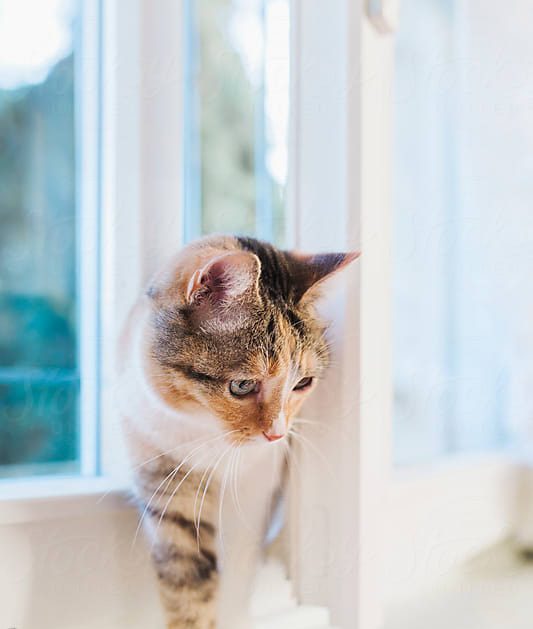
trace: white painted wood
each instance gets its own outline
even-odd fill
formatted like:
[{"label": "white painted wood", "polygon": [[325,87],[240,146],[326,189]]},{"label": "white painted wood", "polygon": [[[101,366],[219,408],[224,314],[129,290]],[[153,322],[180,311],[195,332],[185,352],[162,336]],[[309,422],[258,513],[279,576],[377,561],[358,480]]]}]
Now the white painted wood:
[{"label": "white painted wood", "polygon": [[361,138],[361,173],[360,220],[362,256],[361,262],[360,311],[360,410],[358,438],[360,509],[359,625],[360,629],[368,629],[381,626],[383,611],[383,586],[384,566],[383,561],[385,525],[383,510],[383,494],[388,483],[391,462],[392,412],[391,351],[392,312],[391,297],[391,192],[392,122],[393,38],[381,36],[365,18],[361,26],[361,65],[353,68],[351,85],[359,74],[362,87],[360,120]]},{"label": "white painted wood", "polygon": [[293,595],[291,584],[287,578],[284,568],[280,562],[275,560],[268,560],[260,569],[257,576],[252,599],[252,615],[254,619],[254,629],[331,629],[328,612],[326,608],[309,606],[299,606]]},{"label": "white painted wood", "polygon": [[76,145],[78,152],[78,162],[76,187],[79,191],[77,221],[77,243],[79,260],[78,275],[79,364],[80,378],[80,439],[82,446],[80,453],[80,470],[83,475],[95,475],[98,470],[99,447],[98,432],[99,406],[99,355],[97,339],[99,332],[99,292],[100,184],[100,51],[100,18],[99,3],[95,0],[89,0],[80,6],[81,10],[80,49],[76,56]]},{"label": "white painted wood", "polygon": [[389,197],[391,40],[379,38],[364,16],[364,3],[342,0],[323,3],[317,0],[294,2],[293,22],[295,27],[293,65],[295,75],[292,99],[298,146],[291,170],[296,217],[294,227],[296,245],[305,250],[329,250],[362,249],[362,257],[343,278],[334,297],[330,296],[327,316],[332,322],[334,363],[312,403],[305,410],[306,416],[324,427],[306,427],[305,436],[313,447],[299,447],[299,460],[291,487],[291,573],[299,601],[325,605],[331,610],[332,621],[344,629],[371,629],[381,624],[381,590],[382,508],[389,461],[390,397]]},{"label": "white painted wood", "polygon": [[142,6],[142,58],[140,91],[141,101],[141,167],[142,181],[141,198],[143,253],[143,279],[144,283],[171,256],[179,249],[183,241],[183,207],[184,191],[183,170],[184,67],[183,63],[184,43],[184,13],[183,0],[144,0]]},{"label": "white painted wood", "polygon": [[[424,536],[415,541],[416,552],[424,554],[422,571],[425,577],[438,571],[442,559],[422,545],[439,534],[453,553],[446,561],[460,562],[510,533],[515,519],[516,472],[510,457],[467,457],[461,467],[448,466],[435,475],[422,467],[414,477],[400,479],[391,473],[390,439],[392,421],[390,367],[391,342],[390,265],[391,112],[393,67],[393,38],[381,36],[363,15],[363,4],[337,0],[326,7],[320,2],[308,1],[295,3],[293,103],[297,148],[292,160],[292,197],[297,213],[293,223],[295,244],[303,249],[331,250],[357,245],[363,252],[356,271],[339,285],[334,302],[330,300],[329,317],[333,322],[334,367],[306,413],[310,419],[328,427],[307,428],[306,437],[315,447],[302,447],[291,485],[291,573],[299,601],[323,604],[330,609],[333,621],[343,628],[368,629],[381,626],[385,596],[386,574],[405,566],[400,560],[410,535],[425,525]],[[433,522],[430,505],[440,507],[439,522]],[[451,540],[443,534],[446,529],[457,537]],[[458,535],[457,523],[462,523],[463,535]]]},{"label": "white painted wood", "polygon": [[[148,554],[148,548],[141,538],[133,545],[138,514],[128,511],[107,511],[47,520],[41,524],[23,523],[0,527],[0,584],[2,588],[0,611],[0,626],[35,629],[163,629],[164,623],[153,571]],[[272,563],[261,568],[256,585],[254,629],[331,629],[326,610],[313,607],[297,607],[280,566]]]},{"label": "white painted wood", "polygon": [[389,604],[384,629],[470,629],[531,629],[531,593],[533,589],[533,563],[522,559],[514,546],[507,542],[487,549],[464,565],[441,573],[439,580],[426,582],[419,589],[407,593],[397,592]]},{"label": "white painted wood", "polygon": [[458,456],[430,465],[397,471],[390,485],[383,517],[388,524],[384,537],[387,599],[397,598],[400,592],[414,592],[464,564],[482,551],[512,536],[519,522],[517,507],[526,503],[518,491],[522,470],[506,453]]},{"label": "white painted wood", "polygon": [[46,521],[80,517],[87,515],[100,515],[110,511],[129,511],[136,514],[128,488],[110,483],[108,479],[100,477],[79,477],[51,478],[46,477],[7,482],[0,487],[0,525],[35,523],[46,528]]},{"label": "white painted wood", "polygon": [[101,458],[100,473],[109,476],[123,475],[125,460],[115,406],[115,382],[117,337],[123,321],[141,290],[143,269],[141,221],[141,111],[139,90],[141,82],[141,0],[124,3],[119,0],[112,0],[102,3],[102,29],[102,74],[103,78],[102,103],[102,137],[101,284],[101,425],[100,440]]},{"label": "white painted wood", "polygon": [[[327,606],[338,629],[372,629],[381,625],[382,550],[390,544],[396,553],[421,526],[426,535],[415,543],[433,539],[467,513],[468,539],[454,542],[454,552],[467,553],[507,532],[512,481],[508,463],[473,462],[473,467],[447,473],[421,474],[394,485],[386,501],[390,418],[389,188],[391,39],[379,37],[363,16],[363,0],[295,0],[293,16],[293,142],[291,167],[294,242],[304,250],[362,248],[363,256],[339,283],[328,313],[333,322],[334,366],[305,415],[322,426],[303,432],[312,445],[302,450],[292,478],[291,527],[291,572],[296,598],[292,598],[281,576],[262,583],[263,591],[280,593],[258,615],[258,627],[327,628]],[[128,547],[138,519],[119,492],[103,497],[108,488],[120,487],[119,428],[114,418],[113,389],[115,339],[122,320],[153,267],[180,240],[181,158],[174,149],[179,145],[180,93],[180,1],[105,0],[103,75],[104,86],[102,222],[103,349],[102,470],[106,477],[80,486],[80,479],[32,482],[32,487],[10,484],[11,495],[1,494],[1,544],[0,591],[17,592],[0,606],[0,625],[54,629],[158,626],[159,607],[147,556]],[[459,487],[461,500],[445,500],[435,523],[433,506],[440,495],[451,496]],[[406,566],[397,555],[394,566]]]},{"label": "white painted wood", "polygon": [[104,3],[103,66],[104,86],[103,117],[102,276],[102,375],[101,472],[111,478],[125,480],[127,470],[119,420],[115,411],[116,403],[115,379],[117,338],[125,317],[157,267],[180,247],[182,236],[182,199],[183,195],[182,150],[183,73],[182,62],[182,20],[183,2],[171,0],[133,0],[127,3],[115,0]]},{"label": "white painted wood", "polygon": [[[182,2],[171,0],[132,0],[128,2],[87,0],[82,7],[81,83],[78,89],[78,138],[81,148],[79,182],[81,187],[79,241],[81,258],[80,275],[81,361],[81,471],[87,477],[101,474],[105,479],[95,481],[94,485],[119,486],[126,484],[127,467],[116,409],[115,384],[117,338],[123,321],[156,267],[179,248],[182,237],[182,74]],[[51,496],[58,481],[76,497],[79,486],[86,486],[89,481],[64,479],[48,480]],[[35,480],[37,498],[43,498],[43,481]],[[0,487],[0,499],[5,491]]]},{"label": "white painted wood", "polygon": [[389,34],[395,31],[398,25],[399,11],[399,0],[367,0],[367,14],[372,24],[379,34]]},{"label": "white painted wood", "polygon": [[518,547],[529,552],[533,551],[533,466],[531,460],[521,460],[516,465],[516,508],[514,512],[513,531],[513,536],[514,541]]}]

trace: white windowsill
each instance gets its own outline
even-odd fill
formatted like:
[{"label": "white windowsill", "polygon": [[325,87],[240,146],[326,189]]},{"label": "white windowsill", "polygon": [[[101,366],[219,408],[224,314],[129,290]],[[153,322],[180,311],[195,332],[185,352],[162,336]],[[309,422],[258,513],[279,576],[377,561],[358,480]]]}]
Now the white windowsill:
[{"label": "white windowsill", "polygon": [[70,477],[39,477],[16,480],[0,480],[0,525],[81,516],[90,512],[106,512],[134,508],[131,502],[126,484],[106,477],[91,477],[74,476]]},{"label": "white windowsill", "polygon": [[[75,476],[43,476],[20,479],[10,479],[0,480],[0,525],[61,518],[98,512],[102,513],[134,508],[130,498],[129,488],[125,480],[118,480],[102,476],[91,477]],[[438,482],[442,489],[456,483],[459,478],[469,477],[464,473],[478,469],[483,477],[489,477],[492,483],[493,476],[514,470],[518,467],[516,459],[506,452],[471,455],[460,455],[436,462],[429,466],[400,467],[393,471],[391,488],[393,496],[414,491],[423,492],[428,483]]]},{"label": "white windowsill", "polygon": [[274,559],[269,559],[261,568],[257,576],[252,601],[252,614],[254,618],[253,629],[333,629],[330,624],[328,610],[322,607],[302,605],[298,605],[294,597],[292,585],[285,575],[285,571],[280,562]]},{"label": "white windowsill", "polygon": [[[82,517],[89,514],[100,513],[104,514],[119,510],[135,510],[126,487],[103,477],[42,477],[19,480],[0,481],[0,525],[9,525],[27,522]],[[328,611],[323,607],[300,605],[294,598],[292,585],[285,575],[284,568],[277,560],[269,560],[259,571],[252,603],[254,622],[254,629],[333,629],[330,624]]]},{"label": "white windowsill", "polygon": [[482,454],[464,454],[437,461],[430,465],[395,470],[390,483],[387,510],[387,521],[394,524],[388,528],[386,557],[389,575],[393,575],[388,586],[396,592],[404,587],[409,591],[464,563],[485,549],[513,535],[516,524],[517,491],[522,471],[513,453],[502,451]]},{"label": "white windowsill", "polygon": [[441,456],[428,461],[410,464],[399,464],[394,466],[392,478],[393,482],[400,483],[409,482],[418,479],[426,479],[430,477],[441,477],[448,474],[464,473],[488,465],[492,467],[502,465],[515,465],[518,459],[515,450],[503,448],[477,452],[459,452]]}]

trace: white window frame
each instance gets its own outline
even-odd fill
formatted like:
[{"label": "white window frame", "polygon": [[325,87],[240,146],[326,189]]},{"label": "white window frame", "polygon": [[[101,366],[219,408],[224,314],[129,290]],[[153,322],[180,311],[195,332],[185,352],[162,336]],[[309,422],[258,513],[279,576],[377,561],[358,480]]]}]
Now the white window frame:
[{"label": "white window frame", "polygon": [[296,245],[309,250],[360,247],[363,255],[331,312],[335,331],[336,363],[326,379],[327,394],[317,398],[308,413],[334,427],[335,433],[308,430],[307,437],[329,462],[331,476],[310,452],[300,453],[299,470],[292,487],[291,575],[300,601],[325,604],[330,610],[333,623],[343,629],[376,629],[382,625],[391,590],[399,584],[413,592],[487,548],[521,530],[524,541],[533,542],[533,516],[517,512],[517,493],[531,485],[526,466],[519,464],[510,452],[455,455],[429,466],[393,469],[391,452],[392,406],[391,351],[392,107],[395,4],[386,0],[329,0],[294,0],[292,22],[294,30],[293,143],[293,201],[296,211],[294,230]]},{"label": "white window frame", "polygon": [[98,306],[100,297],[100,273],[99,252],[101,244],[99,207],[101,190],[100,173],[100,19],[99,0],[88,0],[82,4],[82,16],[80,32],[81,48],[75,55],[75,74],[81,78],[75,84],[76,145],[81,147],[77,169],[77,247],[80,261],[78,265],[79,301],[77,308],[79,313],[80,427],[80,440],[83,444],[79,460],[80,474],[67,478],[43,477],[11,479],[0,482],[0,522],[11,521],[15,514],[23,511],[28,517],[31,512],[31,503],[39,504],[38,511],[42,513],[42,499],[60,495],[76,493],[83,496],[102,485],[102,479],[95,478],[99,465],[99,347],[97,341],[100,330]]},{"label": "white window frame", "polygon": [[391,39],[381,38],[367,20],[366,3],[347,0],[298,0],[293,3],[294,50],[293,59],[295,82],[293,96],[294,167],[293,172],[296,246],[310,250],[362,249],[362,256],[347,274],[328,313],[333,321],[335,362],[307,414],[326,423],[334,430],[307,432],[307,437],[329,462],[331,475],[310,452],[301,453],[291,498],[292,534],[291,542],[292,578],[300,601],[321,603],[330,609],[332,623],[343,629],[380,627],[382,617],[380,558],[384,533],[382,511],[386,490],[390,435],[390,277],[389,122],[388,82],[392,58]]},{"label": "white window frame", "polygon": [[[452,462],[430,473],[421,468],[411,472],[391,474],[391,344],[390,237],[391,101],[393,40],[368,20],[366,0],[292,0],[292,108],[290,177],[291,244],[309,251],[362,249],[362,257],[340,282],[326,315],[333,320],[335,363],[306,413],[312,419],[327,421],[328,429],[304,431],[304,435],[329,463],[329,472],[308,449],[298,452],[298,472],[292,476],[290,508],[290,574],[298,602],[327,606],[333,623],[341,629],[376,629],[381,625],[386,602],[385,553],[405,546],[406,536],[418,557],[427,552],[426,544],[444,529],[440,524],[460,521],[466,503],[470,508],[470,534],[455,544],[455,562],[506,535],[514,523],[509,488],[515,486],[513,459],[498,455]],[[131,508],[123,497],[126,480],[118,420],[114,408],[115,346],[120,325],[151,273],[182,242],[182,146],[183,80],[182,3],[175,0],[105,0],[102,4],[103,44],[102,162],[100,227],[101,275],[97,279],[88,268],[84,276],[89,296],[99,282],[102,296],[99,325],[93,319],[86,324],[101,333],[100,432],[96,432],[96,419],[84,425],[84,437],[92,452],[100,450],[99,476],[12,482],[0,488],[0,525],[105,514]],[[431,524],[432,495],[452,496],[460,477],[463,500],[442,502],[444,518],[438,525]],[[90,180],[95,174],[94,147],[90,149],[83,173]],[[95,222],[82,223],[89,245],[96,247]],[[83,196],[82,207],[94,207],[96,201],[94,190]],[[86,370],[94,370],[95,354],[86,348]],[[92,453],[82,467],[89,474],[97,468]],[[427,537],[411,538],[428,521]],[[85,398],[89,409],[94,391],[88,389]],[[96,6],[96,0],[87,0],[83,5]],[[94,124],[95,108],[88,113]],[[401,565],[400,554],[391,560]]]},{"label": "white window frame", "polygon": [[182,72],[181,3],[170,0],[158,0],[156,9],[148,0],[87,0],[82,3],[82,85],[76,87],[81,103],[80,210],[80,310],[82,314],[81,331],[81,437],[82,441],[80,474],[72,477],[40,477],[0,482],[0,523],[21,517],[30,518],[35,505],[35,519],[42,517],[44,501],[50,503],[50,510],[65,508],[69,515],[77,502],[82,513],[87,505],[87,498],[127,489],[126,464],[115,403],[115,379],[117,340],[122,323],[154,270],[177,249],[182,241],[182,149]]}]

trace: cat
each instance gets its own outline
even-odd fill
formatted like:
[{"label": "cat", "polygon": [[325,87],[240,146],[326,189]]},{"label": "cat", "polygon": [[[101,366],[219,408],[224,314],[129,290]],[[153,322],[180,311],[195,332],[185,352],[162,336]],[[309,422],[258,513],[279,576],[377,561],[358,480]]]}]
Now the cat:
[{"label": "cat", "polygon": [[322,281],[358,257],[355,253],[306,255],[284,251],[252,238],[213,235],[188,245],[153,280],[130,314],[121,339],[121,390],[127,392],[121,408],[124,430],[132,467],[135,490],[156,573],[168,629],[250,629],[248,610],[250,590],[274,496],[281,485],[290,427],[304,400],[314,390],[329,361],[324,327],[313,307]]}]

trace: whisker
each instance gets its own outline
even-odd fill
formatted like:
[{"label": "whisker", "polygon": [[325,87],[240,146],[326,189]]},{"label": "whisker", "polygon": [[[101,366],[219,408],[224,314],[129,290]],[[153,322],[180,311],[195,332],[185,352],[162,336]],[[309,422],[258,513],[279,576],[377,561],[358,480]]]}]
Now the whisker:
[{"label": "whisker", "polygon": [[[154,461],[171,453],[179,449],[193,444],[198,443],[204,439],[203,437],[188,442],[184,442],[164,452],[158,454],[150,458],[135,466],[131,467],[131,471],[134,472]],[[115,489],[111,488],[100,496],[96,502],[96,504],[99,504]]]},{"label": "whisker", "polygon": [[[195,464],[185,475],[182,480],[178,483],[177,487],[174,489],[165,506],[159,518],[158,523],[156,529],[156,534],[159,529],[165,514],[172,500],[173,500],[180,488],[191,473],[204,462],[204,458],[203,458]],[[208,452],[205,454],[207,455],[210,453]]]},{"label": "whisker", "polygon": [[[134,535],[132,546],[135,544],[141,527],[147,512],[155,497],[166,481],[165,491],[182,467],[187,462],[198,452],[209,444],[221,439],[234,431],[230,431],[209,439],[205,441],[195,448],[164,478],[152,494],[143,511]],[[160,522],[172,498],[177,490],[188,475],[188,473],[182,480],[167,502],[159,521]]]},{"label": "whisker", "polygon": [[296,426],[301,425],[310,425],[314,428],[328,430],[330,431],[334,429],[333,427],[327,424],[314,420],[300,419],[299,418],[292,421],[292,425]]},{"label": "whisker", "polygon": [[149,509],[152,502],[159,490],[165,482],[168,479],[176,473],[176,467],[172,470],[166,475],[158,486],[154,491],[151,496],[149,500],[146,504],[142,513],[139,519],[132,542],[132,548],[133,548],[137,540],[138,535],[143,523],[146,514]]},{"label": "whisker", "polygon": [[185,459],[181,461],[179,465],[177,466],[167,474],[154,491],[151,496],[143,511],[136,529],[132,544],[133,545],[135,544],[141,527],[147,512],[155,497],[166,481],[165,491],[183,465],[194,456],[194,454],[203,448],[208,443],[204,443],[195,448]]},{"label": "whisker", "polygon": [[139,469],[158,459],[171,453],[183,447],[197,443],[203,440],[201,438],[190,441],[182,443],[176,446],[154,456],[146,460],[132,468],[134,471]]},{"label": "whisker", "polygon": [[204,488],[204,492],[202,497],[202,501],[200,505],[200,515],[201,511],[209,483],[211,477],[222,457],[232,445],[231,443],[225,451],[222,454],[215,462],[213,465],[208,465],[201,478],[196,491],[196,495],[194,499],[193,514],[193,518],[195,522],[197,535],[197,537],[199,533],[200,523],[196,521],[196,506],[198,503],[198,498],[202,489],[202,485],[206,476],[211,472],[211,473],[205,484]]},{"label": "whisker", "polygon": [[193,520],[195,524],[197,532],[197,538],[199,533],[199,526],[196,521],[196,508],[204,480],[208,475],[213,468],[216,461],[207,466],[200,480],[196,491],[194,503],[193,508]]},{"label": "whisker", "polygon": [[186,442],[181,443],[173,448],[166,451],[148,459],[142,463],[132,468],[134,471],[161,457],[167,455],[176,450],[199,442],[201,441],[207,443],[227,436],[239,431],[235,429],[230,431],[219,434],[205,441],[203,437]]},{"label": "whisker", "polygon": [[312,442],[301,434],[294,430],[291,433],[298,442],[299,439],[301,443],[304,444],[316,453],[325,465],[326,470],[333,480],[335,480],[335,476],[333,472],[329,462],[325,457]]},{"label": "whisker", "polygon": [[251,528],[247,520],[242,507],[239,496],[239,491],[238,481],[240,477],[240,470],[242,450],[239,449],[237,453],[234,470],[233,497],[234,504],[237,508],[237,512],[242,523],[249,529]]},{"label": "whisker", "polygon": [[222,453],[213,467],[209,476],[205,487],[200,505],[197,524],[196,526],[198,549],[200,542],[200,531],[201,517],[204,501],[212,478],[218,466],[228,452],[233,448],[233,444],[230,444]]},{"label": "whisker", "polygon": [[226,466],[224,474],[222,487],[221,494],[219,497],[218,525],[219,533],[219,537],[221,546],[223,552],[224,546],[223,534],[222,525],[222,517],[223,505],[228,477],[228,472],[231,468],[231,465],[235,458],[236,454],[236,450],[232,450],[231,457]]},{"label": "whisker", "polygon": [[[285,459],[287,463],[290,475],[292,474],[293,464],[300,480],[303,478],[303,477],[296,453],[292,452],[290,443],[286,440],[282,440],[284,451]],[[293,432],[289,430],[289,435],[292,436]]]}]

